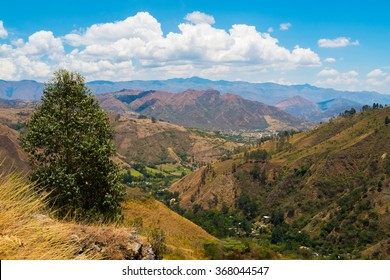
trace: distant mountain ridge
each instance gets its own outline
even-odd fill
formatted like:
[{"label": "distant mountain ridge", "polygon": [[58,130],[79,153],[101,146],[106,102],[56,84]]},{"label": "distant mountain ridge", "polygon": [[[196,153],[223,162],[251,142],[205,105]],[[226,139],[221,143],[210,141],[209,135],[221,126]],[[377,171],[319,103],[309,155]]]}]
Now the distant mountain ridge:
[{"label": "distant mountain ridge", "polygon": [[352,108],[359,110],[364,104],[353,101],[340,97],[331,99],[316,103],[312,102],[311,101],[300,96],[294,96],[294,97],[284,100],[274,106],[286,112],[303,120],[315,122],[322,122],[327,121],[333,117],[337,117],[341,113]]},{"label": "distant mountain ridge", "polygon": [[[254,83],[238,81],[214,81],[197,77],[190,78],[177,78],[165,80],[139,80],[115,82],[102,80],[88,82],[87,84],[95,94],[119,91],[123,89],[150,90],[156,90],[173,92],[175,93],[184,91],[191,88],[197,90],[215,89],[223,93],[231,92],[239,95],[245,98],[262,102],[273,105],[286,99],[296,96],[300,96],[309,100],[315,103],[339,97],[345,98],[363,104],[381,103],[386,104],[390,103],[390,95],[382,94],[371,91],[361,91],[357,92],[349,91],[341,91],[333,89],[321,88],[307,84],[301,85],[282,85],[274,83]],[[0,80],[0,98],[11,99],[39,99],[42,93],[43,83],[29,80],[17,81],[10,81]]]},{"label": "distant mountain ridge", "polygon": [[108,111],[124,114],[129,110],[142,114],[185,126],[214,130],[267,129],[283,130],[288,129],[303,129],[308,127],[308,124],[303,122],[299,119],[275,107],[256,101],[247,100],[237,95],[231,94],[222,94],[215,90],[205,90],[199,91],[190,89],[179,93],[173,93],[162,91],[137,91],[131,90],[99,95],[98,99],[101,103],[102,107]]},{"label": "distant mountain ridge", "polygon": [[[246,99],[260,102],[274,106],[285,100],[299,96],[315,104],[331,100],[338,100],[342,99],[350,101],[349,103],[355,102],[358,106],[367,104],[370,105],[374,103],[386,104],[390,104],[390,95],[382,94],[375,92],[363,91],[357,92],[336,90],[316,87],[308,84],[300,85],[282,85],[274,83],[253,83],[238,81],[214,81],[197,77],[190,78],[177,78],[165,80],[153,80],[147,81],[139,80],[115,82],[101,80],[88,82],[87,85],[91,88],[92,92],[98,95],[103,93],[112,92],[116,92],[124,89],[128,89],[144,91],[152,90],[179,93],[191,89],[200,91],[210,89],[218,90],[221,94],[228,93],[237,94]],[[43,84],[33,81],[8,81],[0,80],[0,98],[9,99],[39,100],[42,93]],[[313,106],[309,106],[312,108],[301,108],[313,110],[312,114],[303,111],[303,114],[307,120],[316,122],[322,119],[315,111]],[[298,110],[289,108],[284,110],[291,113]],[[294,116],[301,117],[302,113],[300,109]],[[341,111],[349,109],[348,107],[338,106]],[[328,113],[324,115],[327,118],[335,113]],[[328,111],[323,108],[322,111]]]}]

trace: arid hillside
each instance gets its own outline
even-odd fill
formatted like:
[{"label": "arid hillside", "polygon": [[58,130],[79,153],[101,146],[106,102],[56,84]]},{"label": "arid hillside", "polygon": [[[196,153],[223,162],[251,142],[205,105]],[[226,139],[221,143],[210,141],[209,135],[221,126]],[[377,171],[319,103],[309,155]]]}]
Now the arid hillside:
[{"label": "arid hillside", "polygon": [[217,137],[213,137],[211,132],[209,137],[197,135],[184,127],[156,120],[121,117],[112,123],[115,131],[115,139],[114,141],[119,157],[128,163],[137,162],[144,162],[149,164],[170,163],[182,163],[194,161],[199,162],[211,162],[216,160],[228,152],[240,146],[236,143],[227,141]]},{"label": "arid hillside", "polygon": [[122,90],[118,92],[104,94],[97,97],[102,106],[105,110],[126,115],[134,112],[188,127],[193,127],[212,130],[234,130],[247,129],[251,130],[258,129],[278,130],[293,129],[304,129],[310,126],[301,120],[275,107],[256,101],[251,101],[234,94],[220,94],[220,92],[211,89],[200,91],[190,89],[179,93],[172,93],[168,92],[151,90],[147,91],[131,90]]},{"label": "arid hillside", "polygon": [[[177,214],[160,202],[149,196],[145,199],[145,194],[134,195],[134,189],[128,191],[133,193],[124,204],[124,222],[117,225],[86,225],[56,220],[45,207],[44,199],[35,195],[33,187],[20,180],[5,176],[0,179],[1,188],[0,197],[2,208],[0,212],[0,245],[1,259],[132,259],[155,258],[155,247],[166,246],[165,250],[158,252],[159,256],[166,259],[205,259],[203,244],[209,240],[217,240],[198,226]],[[188,160],[212,162],[229,150],[239,146],[218,138],[206,138],[193,134],[182,127],[163,122],[152,123],[151,119],[134,119],[122,117],[118,120],[111,116],[116,133],[115,144],[123,151],[125,156],[118,154],[117,159],[127,168],[137,159],[147,163],[159,160],[159,156],[154,149],[167,151],[167,160],[180,164],[184,153],[188,153]],[[30,169],[27,156],[21,148],[18,138],[25,127],[25,122],[31,113],[31,109],[0,108],[0,155],[3,161],[0,165],[0,173],[12,174],[15,172],[25,176]],[[36,234],[37,227],[42,230],[42,234]],[[165,240],[159,240],[162,235]]]},{"label": "arid hillside", "polygon": [[269,141],[231,159],[213,164],[198,170],[172,185],[170,191],[180,193],[180,206],[191,211],[196,204],[197,209],[228,208],[232,210],[237,209],[253,217],[271,216],[278,212],[280,218],[298,230],[306,232],[315,243],[324,252],[344,254],[344,257],[358,256],[362,257],[385,258],[390,255],[390,244],[386,241],[389,237],[390,177],[390,124],[385,122],[386,117],[390,118],[390,108],[371,110],[362,113],[343,117],[319,126],[312,130],[291,136],[287,135],[275,141]]}]

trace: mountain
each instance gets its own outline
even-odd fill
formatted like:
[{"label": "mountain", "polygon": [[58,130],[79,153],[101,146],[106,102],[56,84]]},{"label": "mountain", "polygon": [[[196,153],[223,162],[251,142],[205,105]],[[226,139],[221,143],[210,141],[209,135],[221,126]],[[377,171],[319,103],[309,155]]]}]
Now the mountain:
[{"label": "mountain", "polygon": [[[151,90],[178,93],[191,89],[202,91],[213,89],[218,91],[222,94],[229,93],[237,94],[246,99],[254,101],[258,101],[270,105],[275,105],[289,99],[299,96],[313,103],[320,103],[335,99],[346,99],[364,105],[370,105],[374,103],[386,104],[390,104],[390,95],[382,94],[375,92],[362,91],[358,92],[342,91],[324,88],[320,88],[306,84],[302,85],[291,85],[287,86],[274,83],[253,83],[238,81],[213,81],[197,77],[190,78],[177,78],[165,80],[158,80],[144,81],[140,80],[116,82],[100,80],[86,83],[96,95],[109,92],[116,92],[125,89],[129,89],[143,91],[147,91]],[[43,84],[32,81],[6,81],[0,80],[0,98],[9,99],[39,100],[42,93]],[[321,121],[339,113],[334,111],[326,113],[320,120],[315,113],[311,119],[311,114],[305,114],[306,119],[313,122]]]},{"label": "mountain", "polygon": [[[190,88],[197,90],[206,90],[211,88],[217,90],[222,93],[232,93],[237,94],[247,99],[263,102],[270,105],[274,105],[282,101],[296,96],[300,96],[315,103],[336,98],[343,98],[363,104],[371,105],[373,103],[390,104],[390,95],[382,94],[375,92],[362,91],[358,92],[346,91],[340,91],[332,89],[322,88],[317,87],[306,84],[302,85],[291,85],[287,86],[274,83],[253,83],[238,81],[214,81],[195,77],[190,78],[179,78],[164,80],[156,80],[146,81],[140,80],[116,82],[108,81],[93,81],[86,83],[95,94],[119,91],[123,89],[167,91],[176,93],[185,91]],[[42,94],[43,84],[33,81],[8,81],[0,80],[0,98],[11,99],[21,99],[38,100]]]},{"label": "mountain", "polygon": [[343,98],[360,103],[370,105],[373,103],[390,104],[390,95],[380,94],[376,92],[360,91],[361,92],[341,91],[331,89],[315,87],[308,84],[300,85],[291,85],[287,86],[274,83],[253,83],[237,81],[213,81],[196,77],[190,78],[180,78],[157,81],[142,81],[114,82],[103,81],[88,83],[93,92],[97,94],[118,91],[124,89],[149,90],[155,90],[172,92],[176,93],[184,91],[188,89],[202,90],[206,90],[211,88],[217,90],[222,93],[232,93],[237,94],[246,99],[262,102],[270,105],[274,105],[282,101],[296,96],[300,96],[312,102],[316,103],[327,100],[337,98]]},{"label": "mountain", "polygon": [[338,97],[333,99],[323,101],[316,104],[300,96],[294,96],[294,97],[281,101],[274,106],[292,115],[304,120],[308,121],[317,122],[317,123],[327,121],[333,117],[337,117],[341,113],[352,108],[359,110],[364,104],[343,98]]},{"label": "mountain", "polygon": [[[126,107],[137,113],[149,116],[185,126],[214,130],[266,129],[273,130],[300,129],[307,127],[307,125],[297,118],[290,115],[274,107],[255,101],[246,100],[237,95],[231,94],[225,94],[221,95],[217,90],[203,90],[205,91],[188,90],[178,93],[172,93],[160,91],[143,91],[125,90],[115,93],[102,95],[97,98],[101,101],[102,107],[107,109],[118,108],[118,113],[124,113]],[[118,100],[127,105],[119,105]]]},{"label": "mountain", "polygon": [[[181,126],[161,121],[153,121],[150,119],[141,119],[125,116],[119,116],[110,114],[110,120],[115,133],[114,144],[118,154],[118,160],[128,165],[133,163],[156,164],[160,162],[184,164],[183,159],[199,163],[207,163],[215,161],[222,156],[241,146],[241,145],[221,138],[212,132],[197,133],[197,131],[192,131]],[[18,138],[32,112],[32,108],[16,108],[0,107],[0,160],[7,159],[3,164],[3,168],[14,166],[17,170],[28,169],[27,157],[21,149]]]},{"label": "mountain", "polygon": [[274,83],[253,83],[238,81],[213,81],[196,77],[190,78],[178,78],[165,80],[145,81],[112,82],[108,81],[103,81],[87,83],[95,94],[118,91],[124,89],[147,90],[152,90],[165,91],[177,93],[182,92],[188,89],[201,90],[214,89],[222,93],[232,93],[237,94],[246,99],[262,102],[270,105],[274,105],[282,101],[296,96],[300,96],[314,103],[316,103],[331,99],[339,98],[343,98],[363,104],[370,105],[374,103],[390,104],[390,95],[382,94],[375,92],[362,91],[358,92],[346,91],[341,91],[332,89],[316,87],[308,84],[300,85],[282,85]]},{"label": "mountain", "polygon": [[121,116],[115,120],[112,117],[112,123],[115,133],[114,143],[119,157],[128,164],[139,162],[147,164],[180,163],[184,165],[191,163],[207,163],[215,161],[227,153],[240,146],[239,144],[216,137],[212,132],[207,136],[201,136],[181,126],[176,125],[161,121],[153,121],[150,119],[138,119]]},{"label": "mountain", "polygon": [[317,103],[320,108],[330,117],[333,116],[337,116],[339,113],[352,108],[359,109],[363,106],[363,104],[350,100],[343,98],[336,98],[328,100],[327,100]]},{"label": "mountain", "polygon": [[[188,212],[187,216],[201,221],[207,226],[209,212],[218,210],[228,216],[239,211],[247,220],[247,234],[285,248],[285,252],[300,253],[300,246],[306,247],[308,251],[326,258],[379,258],[388,259],[390,255],[389,229],[390,181],[390,147],[388,143],[390,136],[390,125],[385,123],[386,117],[390,118],[390,107],[382,109],[370,110],[355,115],[338,118],[309,131],[267,142],[256,148],[249,150],[230,159],[202,168],[178,181],[170,187],[170,191],[179,193],[180,206]],[[259,231],[249,231],[256,225],[260,226]]]},{"label": "mountain", "polygon": [[321,121],[322,117],[321,116],[323,112],[318,105],[300,96],[294,96],[294,97],[284,100],[276,104],[275,107],[276,107],[292,115],[304,120],[309,121]]},{"label": "mountain", "polygon": [[39,100],[42,94],[44,84],[34,81],[30,80],[14,81],[8,81],[0,80],[0,98],[7,99],[12,99],[35,100]]}]

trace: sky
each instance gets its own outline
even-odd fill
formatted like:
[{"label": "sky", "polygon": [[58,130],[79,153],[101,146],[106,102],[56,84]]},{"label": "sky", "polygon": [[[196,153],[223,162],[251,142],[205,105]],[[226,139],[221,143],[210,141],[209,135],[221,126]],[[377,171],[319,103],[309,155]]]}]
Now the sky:
[{"label": "sky", "polygon": [[196,76],[213,80],[247,81],[252,82],[274,82],[282,84],[306,84],[343,90],[367,90],[390,94],[390,1],[347,1],[337,0],[318,1],[242,0],[238,1],[220,0],[136,0],[84,1],[80,0],[56,1],[1,1],[0,6],[0,80],[18,80],[29,79],[46,82],[58,68],[63,68],[80,72],[88,80],[105,80],[118,81],[184,78]]}]

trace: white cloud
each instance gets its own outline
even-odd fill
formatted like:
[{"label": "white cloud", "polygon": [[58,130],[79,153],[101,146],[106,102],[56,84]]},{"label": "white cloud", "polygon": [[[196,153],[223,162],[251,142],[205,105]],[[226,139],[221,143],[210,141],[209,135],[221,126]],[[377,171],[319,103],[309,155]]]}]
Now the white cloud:
[{"label": "white cloud", "polygon": [[160,23],[158,23],[156,19],[146,12],[140,12],[133,16],[121,21],[111,23],[95,24],[90,27],[84,32],[80,34],[75,33],[71,33],[65,36],[66,41],[73,46],[97,44],[102,44],[100,45],[111,43],[123,39],[138,39],[144,41],[156,40],[162,36],[162,32]]},{"label": "white cloud", "polygon": [[[362,82],[359,78],[359,73],[353,70],[350,71],[341,73],[334,73],[334,75],[328,75],[328,78],[326,75],[318,75],[323,77],[327,77],[325,80],[319,81],[316,82],[316,85],[324,87],[329,87],[341,89],[346,90],[362,90]],[[336,69],[335,72],[337,72]]]},{"label": "white cloud", "polygon": [[370,78],[378,78],[385,77],[389,74],[383,72],[383,71],[379,69],[375,69],[373,70],[367,74],[367,77]]},{"label": "white cloud", "polygon": [[214,17],[198,11],[195,11],[186,15],[185,20],[186,20],[194,24],[199,24],[204,23],[209,24],[211,25],[215,23],[215,21]]},{"label": "white cloud", "polygon": [[318,40],[318,46],[324,48],[334,48],[350,46],[357,46],[359,45],[359,41],[358,40],[354,41],[351,41],[351,38],[343,37],[339,37],[335,39],[322,39]]},{"label": "white cloud", "polygon": [[274,29],[271,27],[270,26],[267,30],[268,33],[270,33],[274,32]]},{"label": "white cloud", "polygon": [[23,45],[21,41],[17,42],[17,46],[19,46],[18,51],[20,54],[25,55],[34,56],[32,57],[40,58],[44,56],[49,56],[52,60],[61,57],[64,53],[64,49],[61,38],[55,38],[51,31],[39,31],[29,36],[28,41]]},{"label": "white cloud", "polygon": [[3,21],[0,20],[0,38],[4,39],[8,37],[8,33],[6,29],[5,29],[3,25]]},{"label": "white cloud", "polygon": [[353,70],[341,73],[336,70],[327,68],[321,71],[316,75],[324,80],[320,80],[315,83],[318,86],[325,87],[329,87],[343,90],[360,91],[366,90],[370,91],[375,90],[381,92],[389,93],[388,88],[390,81],[390,74],[386,73],[379,69],[375,69],[368,73],[365,78],[360,76],[359,73]]},{"label": "white cloud", "polygon": [[[237,66],[250,68],[253,66],[261,72],[265,67],[289,69],[308,66],[319,66],[321,62],[317,54],[311,50],[299,47],[289,50],[281,46],[276,38],[271,37],[269,33],[259,33],[255,27],[242,24],[232,26],[230,30],[219,29],[212,26],[214,19],[210,16],[199,12],[195,12],[185,16],[189,23],[180,23],[178,32],[170,32],[164,37],[159,23],[149,13],[139,13],[123,21],[94,25],[79,34],[72,33],[65,36],[65,40],[70,44],[78,47],[66,56],[67,65],[77,64],[80,69],[96,72],[97,62],[103,60],[111,62],[114,66],[118,63],[131,62],[131,71],[126,72],[117,72],[117,79],[148,78],[153,75],[168,77],[212,74],[219,75],[223,73],[227,75],[237,74],[232,66]],[[148,36],[143,35],[142,30],[149,30]],[[109,35],[105,35],[110,30],[116,30]],[[81,64],[82,61],[88,61],[88,64]],[[175,70],[181,68],[180,72]]]},{"label": "white cloud", "polygon": [[257,31],[255,27],[243,24],[235,24],[228,30],[217,28],[211,25],[215,22],[213,17],[199,12],[190,13],[186,17],[187,21],[178,25],[179,31],[163,34],[160,23],[148,13],[141,12],[122,21],[94,24],[80,31],[73,31],[63,37],[57,37],[50,31],[39,31],[28,37],[26,41],[19,39],[12,40],[11,44],[0,45],[0,57],[4,57],[10,60],[15,69],[10,72],[13,79],[28,78],[41,80],[49,77],[52,72],[60,67],[64,67],[81,72],[88,80],[99,79],[122,80],[200,76],[212,78],[237,80],[257,77],[269,69],[277,71],[295,69],[299,67],[316,67],[321,66],[321,61],[318,55],[309,48],[296,47],[291,49],[281,46],[277,38],[272,37],[270,33]]},{"label": "white cloud", "polygon": [[337,62],[336,61],[336,59],[334,58],[329,57],[329,58],[324,59],[324,62],[331,63]]},{"label": "white cloud", "polygon": [[322,70],[317,74],[317,76],[321,77],[325,77],[336,76],[340,73],[336,70],[331,68],[326,68]]},{"label": "white cloud", "polygon": [[1,68],[0,75],[3,79],[19,80],[17,79],[35,79],[39,80],[48,78],[55,69],[58,68],[58,63],[64,59],[65,55],[65,51],[61,39],[55,37],[51,31],[39,31],[29,36],[27,42],[21,39],[11,40],[12,45],[2,44],[0,47]]},{"label": "white cloud", "polygon": [[291,27],[292,26],[291,23],[281,23],[279,28],[281,29],[279,30],[285,31],[289,30]]},{"label": "white cloud", "polygon": [[6,58],[0,58],[0,66],[1,64],[0,71],[0,79],[6,80],[10,80],[14,79],[14,74],[16,70],[16,67],[13,62]]}]

